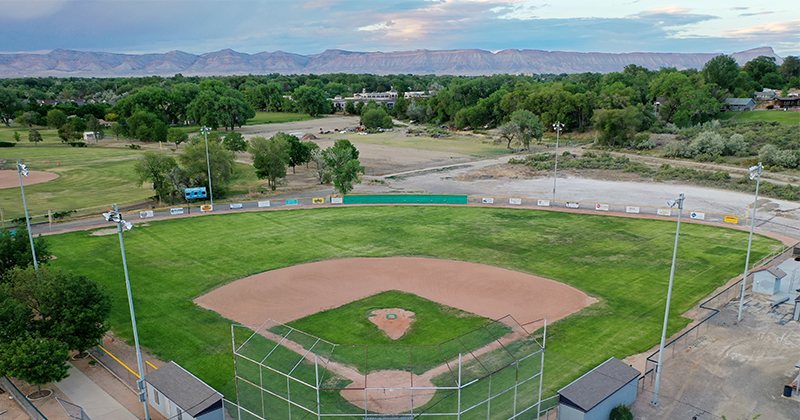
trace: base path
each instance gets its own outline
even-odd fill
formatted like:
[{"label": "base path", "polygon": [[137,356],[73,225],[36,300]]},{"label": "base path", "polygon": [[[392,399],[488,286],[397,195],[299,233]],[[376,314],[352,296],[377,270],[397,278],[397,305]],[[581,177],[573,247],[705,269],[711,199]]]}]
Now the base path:
[{"label": "base path", "polygon": [[467,262],[420,258],[401,257],[397,258],[360,258],[331,260],[300,265],[266,272],[230,283],[194,300],[198,305],[244,325],[257,326],[269,318],[286,323],[325,310],[334,308],[387,290],[397,290],[417,295],[433,301],[493,319],[511,315],[520,323],[546,318],[551,322],[571,314],[597,301],[576,288],[551,280],[502,268]]},{"label": "base path", "polygon": [[[24,185],[29,185],[51,181],[59,177],[59,175],[54,173],[41,171],[29,171],[29,174],[27,178],[23,177],[23,181]],[[0,189],[11,188],[20,188],[18,171],[14,170],[0,170]]]}]

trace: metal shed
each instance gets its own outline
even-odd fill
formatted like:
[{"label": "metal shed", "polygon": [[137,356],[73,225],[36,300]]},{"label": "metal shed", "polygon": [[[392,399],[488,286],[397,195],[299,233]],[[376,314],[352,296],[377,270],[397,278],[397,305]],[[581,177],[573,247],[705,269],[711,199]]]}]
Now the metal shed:
[{"label": "metal shed", "polygon": [[145,378],[147,388],[149,404],[167,418],[173,420],[223,420],[222,395],[173,361],[149,374]]},{"label": "metal shed", "polygon": [[607,420],[612,409],[621,404],[630,405],[636,400],[638,380],[641,372],[613,357],[558,391],[559,399],[558,420]]}]

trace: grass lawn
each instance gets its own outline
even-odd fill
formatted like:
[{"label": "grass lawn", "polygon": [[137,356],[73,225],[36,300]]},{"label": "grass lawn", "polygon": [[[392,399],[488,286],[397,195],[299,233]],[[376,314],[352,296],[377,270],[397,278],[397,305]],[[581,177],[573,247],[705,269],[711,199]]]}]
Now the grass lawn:
[{"label": "grass lawn", "polygon": [[[233,377],[230,321],[194,305],[192,299],[221,285],[260,272],[320,260],[355,257],[416,256],[483,263],[550,278],[566,283],[598,298],[600,302],[549,327],[546,379],[550,389],[562,385],[613,355],[620,358],[649,349],[660,337],[675,227],[675,222],[518,209],[487,209],[467,207],[370,207],[366,206],[216,215],[154,222],[124,234],[142,345],[164,361],[174,360],[219,390]],[[689,322],[679,316],[720,285],[741,271],[747,243],[747,232],[687,223],[682,229],[669,329],[672,334]],[[56,258],[50,265],[84,275],[107,286],[115,303],[109,322],[114,332],[126,339],[132,338],[117,236],[92,236],[86,231],[47,237]],[[758,236],[753,241],[753,262],[780,245],[777,241]]]},{"label": "grass lawn", "polygon": [[778,122],[785,125],[800,125],[800,113],[798,112],[775,110],[766,110],[764,111],[741,111],[721,113],[717,117],[721,119],[729,120],[733,119],[737,121],[757,121]]},{"label": "grass lawn", "polygon": [[400,128],[395,131],[365,135],[358,135],[354,133],[334,136],[334,139],[345,138],[354,143],[364,143],[433,151],[449,152],[478,157],[496,157],[511,153],[503,144],[496,144],[490,139],[480,136],[469,134],[465,135],[456,134],[449,137],[435,138],[428,136],[416,136],[406,137],[404,129]]},{"label": "grass lawn", "polygon": [[[23,145],[33,145],[34,143],[29,142],[28,137],[31,128],[14,123],[12,123],[9,128],[0,123],[0,141],[14,142],[13,136],[15,131],[20,135],[20,141],[16,147]],[[57,130],[48,129],[48,127],[34,126],[32,128],[37,130],[42,136],[43,141],[39,144],[45,144],[60,143],[61,141],[57,134]]]},{"label": "grass lawn", "polygon": [[[122,205],[145,202],[153,194],[152,189],[145,185],[140,187],[136,185],[136,176],[133,170],[133,165],[143,151],[124,148],[96,147],[76,148],[61,143],[45,142],[38,145],[24,144],[11,148],[0,148],[0,158],[23,158],[30,170],[54,172],[60,176],[53,181],[25,186],[27,205],[34,222],[46,221],[48,208],[54,211],[62,211],[86,209],[99,210],[115,203]],[[23,217],[24,213],[22,203],[20,188],[0,189],[0,204],[4,209],[7,219]]]},{"label": "grass lawn", "polygon": [[319,117],[312,117],[307,114],[280,112],[273,112],[257,111],[254,118],[247,120],[246,125],[256,125],[265,124],[282,123],[311,120],[321,118]]},{"label": "grass lawn", "polygon": [[[363,373],[387,369],[410,370],[411,363],[408,345],[437,345],[458,336],[470,333],[487,325],[500,337],[512,331],[503,324],[492,324],[492,320],[422,298],[413,294],[396,291],[387,291],[332,309],[320,312],[289,323],[291,327],[333,343],[358,346],[337,346],[332,355],[333,359],[353,366]],[[403,336],[396,340],[391,339],[368,319],[373,309],[400,308],[415,312],[415,320]],[[445,362],[440,351],[434,348],[417,348],[413,362],[414,372],[420,374]],[[475,350],[493,341],[488,335],[472,333],[465,338],[474,338],[470,344]],[[365,366],[367,349],[362,345],[374,345],[378,346],[393,345],[401,346],[395,353],[387,349],[372,348],[369,354],[369,366]],[[272,331],[283,336],[285,331]],[[313,346],[313,341],[307,348]]]}]

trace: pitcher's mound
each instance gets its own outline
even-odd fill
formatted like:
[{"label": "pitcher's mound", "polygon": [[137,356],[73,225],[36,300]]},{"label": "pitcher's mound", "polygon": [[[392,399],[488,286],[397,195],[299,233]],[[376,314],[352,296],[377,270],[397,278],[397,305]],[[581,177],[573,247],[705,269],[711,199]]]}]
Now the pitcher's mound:
[{"label": "pitcher's mound", "polygon": [[368,319],[389,336],[392,340],[396,340],[402,337],[415,320],[414,316],[414,312],[396,308],[384,309],[373,310],[371,315]]}]

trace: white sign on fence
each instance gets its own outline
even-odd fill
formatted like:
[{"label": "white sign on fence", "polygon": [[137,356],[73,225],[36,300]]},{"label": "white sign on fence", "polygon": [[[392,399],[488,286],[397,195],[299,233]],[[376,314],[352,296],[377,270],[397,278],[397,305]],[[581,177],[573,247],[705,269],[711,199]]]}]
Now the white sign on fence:
[{"label": "white sign on fence", "polygon": [[579,208],[579,202],[566,202],[566,207],[570,208],[574,208],[575,209]]},{"label": "white sign on fence", "polygon": [[690,218],[693,219],[704,220],[705,218],[705,213],[697,212],[691,212],[690,214]]},{"label": "white sign on fence", "polygon": [[658,215],[663,216],[670,216],[671,214],[671,210],[669,209],[658,209],[657,212]]},{"label": "white sign on fence", "polygon": [[343,204],[343,197],[331,197],[331,204]]},{"label": "white sign on fence", "polygon": [[521,205],[522,203],[522,199],[518,198],[510,198],[509,200],[509,204],[517,205]]},{"label": "white sign on fence", "polygon": [[482,203],[485,204],[493,204],[494,202],[494,198],[482,198]]},{"label": "white sign on fence", "polygon": [[609,211],[609,205],[607,204],[596,204],[595,208],[596,208],[597,211]]},{"label": "white sign on fence", "polygon": [[259,201],[258,203],[258,207],[261,208],[266,207],[270,207],[271,204],[270,201]]},{"label": "white sign on fence", "polygon": [[241,203],[231,203],[230,205],[230,209],[241,209],[243,208],[243,204]]},{"label": "white sign on fence", "polygon": [[640,213],[640,207],[636,206],[626,206],[626,213]]},{"label": "white sign on fence", "polygon": [[550,200],[537,200],[537,206],[550,206]]},{"label": "white sign on fence", "polygon": [[170,210],[170,214],[173,215],[177,215],[184,214],[184,208],[171,208]]},{"label": "white sign on fence", "polygon": [[149,218],[154,217],[154,212],[151,210],[147,211],[141,211],[140,214],[140,218]]}]

